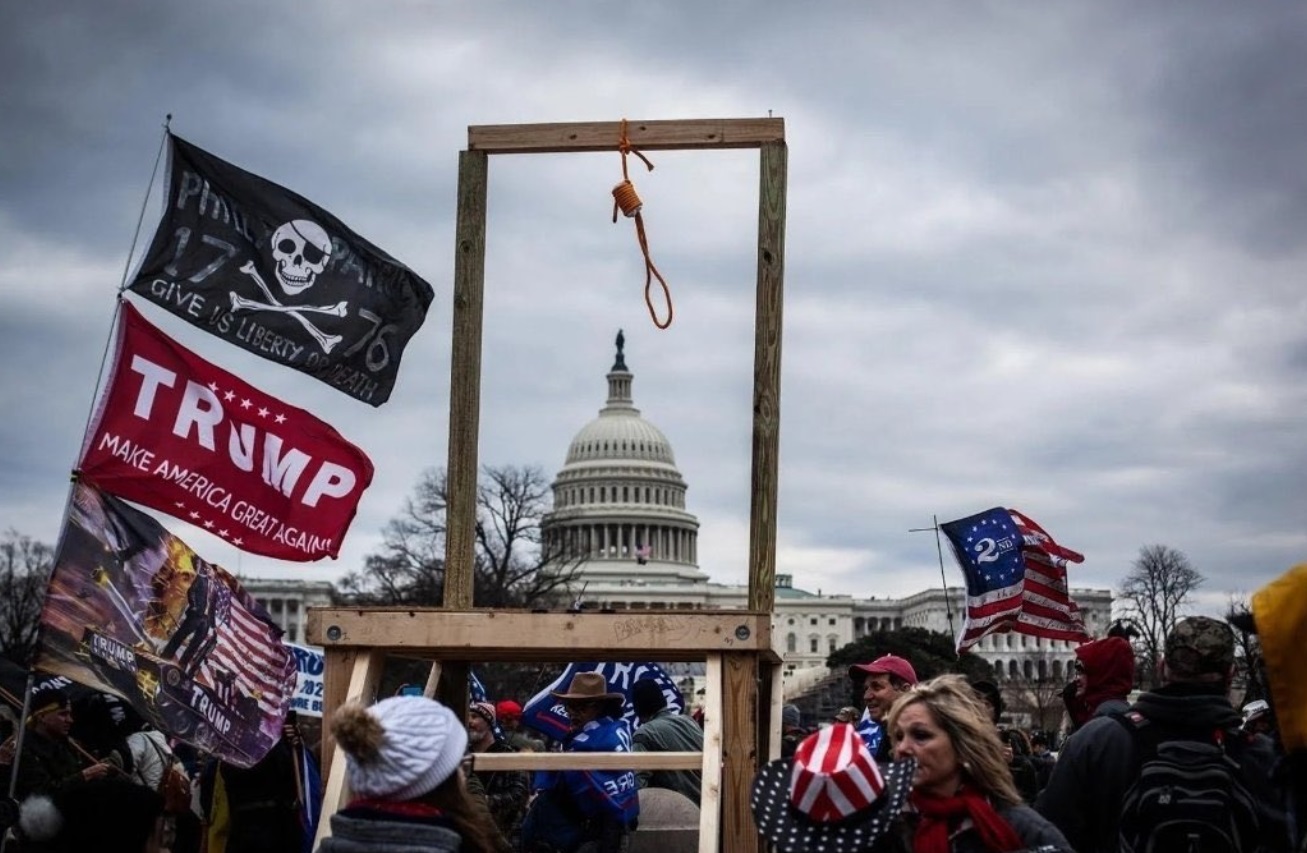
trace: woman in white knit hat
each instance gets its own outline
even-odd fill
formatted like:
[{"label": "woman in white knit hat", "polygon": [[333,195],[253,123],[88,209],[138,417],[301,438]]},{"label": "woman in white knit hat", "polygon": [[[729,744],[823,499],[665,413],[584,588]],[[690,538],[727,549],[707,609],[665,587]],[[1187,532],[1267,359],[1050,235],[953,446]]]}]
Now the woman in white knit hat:
[{"label": "woman in white knit hat", "polygon": [[340,707],[331,717],[331,732],[346,754],[347,785],[354,799],[331,819],[332,835],[321,842],[318,853],[415,853],[419,851],[467,851],[474,853],[498,853],[496,828],[486,807],[468,794],[460,765],[468,742],[463,722],[449,709],[434,700],[416,696],[396,696],[367,707],[352,703]]}]

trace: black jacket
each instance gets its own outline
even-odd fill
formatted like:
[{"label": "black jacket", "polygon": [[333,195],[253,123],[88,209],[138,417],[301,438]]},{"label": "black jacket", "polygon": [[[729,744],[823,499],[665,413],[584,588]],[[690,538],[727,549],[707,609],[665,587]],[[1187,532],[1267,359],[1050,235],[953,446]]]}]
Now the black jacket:
[{"label": "black jacket", "polygon": [[[1061,830],[1077,853],[1117,853],[1121,804],[1138,770],[1134,734],[1115,717],[1096,717],[1067,739],[1047,783],[1036,804],[1036,809]],[[1172,684],[1142,695],[1133,708],[1171,737],[1210,740],[1216,730],[1236,731],[1242,720],[1224,694],[1207,685]],[[1244,774],[1244,784],[1256,802],[1264,808],[1262,819],[1265,838],[1274,840],[1272,850],[1287,846],[1284,812],[1277,807],[1282,800],[1271,779],[1275,755],[1266,742],[1251,740],[1241,744],[1239,756]]]},{"label": "black jacket", "polygon": [[[996,811],[1013,829],[1021,839],[1027,850],[1046,849],[1060,853],[1073,853],[1072,848],[1059,830],[1027,805],[997,807]],[[905,810],[894,822],[889,832],[872,848],[875,853],[910,853],[914,848],[914,838],[919,816],[914,812]],[[985,846],[975,828],[968,823],[951,833],[949,845],[950,853],[987,853]]]}]

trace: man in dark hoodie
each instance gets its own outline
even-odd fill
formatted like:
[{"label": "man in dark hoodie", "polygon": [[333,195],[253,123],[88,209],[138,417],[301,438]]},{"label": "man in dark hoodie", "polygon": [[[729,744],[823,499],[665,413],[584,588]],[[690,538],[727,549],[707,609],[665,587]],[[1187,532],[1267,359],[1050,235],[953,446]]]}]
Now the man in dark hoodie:
[{"label": "man in dark hoodie", "polygon": [[[1121,715],[1092,718],[1067,741],[1035,808],[1061,830],[1077,853],[1115,853],[1119,850],[1120,817],[1124,797],[1137,775],[1141,758],[1136,752],[1136,734]],[[1161,674],[1163,686],[1142,695],[1131,709],[1166,736],[1166,740],[1212,741],[1215,733],[1221,733],[1227,743],[1238,737],[1241,717],[1227,697],[1234,671],[1234,638],[1228,623],[1206,617],[1191,617],[1178,621],[1166,638]],[[1263,810],[1261,816],[1263,837],[1268,840],[1286,838],[1283,815],[1273,804],[1281,801],[1270,780],[1275,757],[1269,745],[1250,739],[1240,742],[1237,755],[1244,786]],[[1268,850],[1281,849],[1273,842]]]},{"label": "man in dark hoodie", "polygon": [[1128,697],[1133,687],[1135,671],[1134,651],[1127,639],[1120,636],[1109,637],[1084,643],[1075,650],[1075,680],[1068,684],[1063,696],[1072,724],[1072,731],[1078,729],[1094,717],[1123,712],[1129,708]]}]

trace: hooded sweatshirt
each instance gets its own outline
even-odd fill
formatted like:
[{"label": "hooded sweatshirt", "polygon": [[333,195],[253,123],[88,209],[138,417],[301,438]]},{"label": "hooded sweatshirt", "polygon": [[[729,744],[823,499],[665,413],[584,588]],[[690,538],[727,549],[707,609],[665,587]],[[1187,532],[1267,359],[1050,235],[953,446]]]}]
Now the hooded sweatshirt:
[{"label": "hooded sweatshirt", "polygon": [[1079,728],[1095,716],[1127,710],[1126,700],[1134,685],[1135,665],[1134,652],[1128,640],[1122,637],[1108,637],[1083,644],[1075,650],[1076,657],[1083,666],[1086,677],[1086,688],[1083,696],[1076,696],[1069,689],[1066,699],[1067,708],[1075,727]]},{"label": "hooded sweatshirt", "polygon": [[[1035,808],[1062,831],[1077,853],[1111,853],[1116,850],[1121,803],[1139,768],[1133,734],[1115,718],[1104,716],[1093,719],[1068,739]],[[1176,683],[1142,695],[1133,708],[1172,737],[1209,740],[1216,731],[1238,732],[1242,718],[1225,696],[1224,685]],[[1287,838],[1280,796],[1270,779],[1275,757],[1267,738],[1248,740],[1239,752],[1245,786],[1262,810],[1263,834],[1269,840]]]}]

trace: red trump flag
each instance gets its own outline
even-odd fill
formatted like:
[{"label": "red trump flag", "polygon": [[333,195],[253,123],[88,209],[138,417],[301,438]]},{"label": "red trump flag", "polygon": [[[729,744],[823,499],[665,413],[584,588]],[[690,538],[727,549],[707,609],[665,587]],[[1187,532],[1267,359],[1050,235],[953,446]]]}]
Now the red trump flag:
[{"label": "red trump flag", "polygon": [[114,371],[84,446],[78,469],[79,478],[105,491],[186,520],[251,553],[301,562],[336,556],[362,494],[371,482],[374,468],[366,454],[313,415],[262,392],[182,347],[144,319],[130,303],[122,302]]}]

